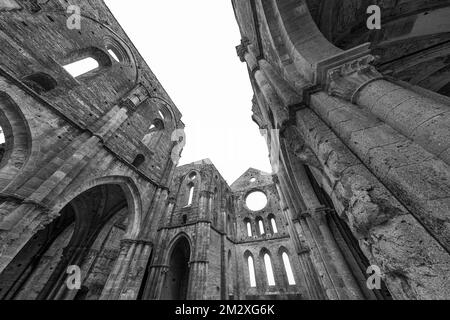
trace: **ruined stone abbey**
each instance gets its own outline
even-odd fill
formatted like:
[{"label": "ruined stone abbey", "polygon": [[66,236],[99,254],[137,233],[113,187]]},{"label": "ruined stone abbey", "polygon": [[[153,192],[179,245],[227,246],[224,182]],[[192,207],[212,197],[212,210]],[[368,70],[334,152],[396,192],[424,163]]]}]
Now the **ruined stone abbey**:
[{"label": "ruined stone abbey", "polygon": [[[241,34],[236,57],[246,64],[255,98],[247,103],[267,142],[273,173],[268,173],[250,168],[229,186],[209,158],[179,167],[178,160],[184,140],[182,115],[102,0],[0,0],[0,124],[5,140],[0,151],[0,299],[81,300],[191,299],[198,300],[276,300],[450,299],[450,23],[450,0],[232,0],[233,8]],[[367,28],[367,8],[373,4],[381,7],[382,29]],[[74,75],[71,67],[83,60],[92,61],[94,68]],[[247,199],[257,193],[265,198],[265,206],[250,208]],[[82,29],[69,24],[72,6],[79,9]],[[71,287],[67,277],[78,276],[79,283]]]}]

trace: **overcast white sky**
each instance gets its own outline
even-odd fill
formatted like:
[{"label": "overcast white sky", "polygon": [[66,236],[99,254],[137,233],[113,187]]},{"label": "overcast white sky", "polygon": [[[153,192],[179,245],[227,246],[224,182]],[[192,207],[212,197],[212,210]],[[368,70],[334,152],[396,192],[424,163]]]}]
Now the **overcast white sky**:
[{"label": "overcast white sky", "polygon": [[230,184],[250,167],[271,172],[266,144],[256,125],[251,119],[251,100],[253,95],[245,65],[241,63],[235,52],[235,47],[240,41],[240,36],[230,0],[126,0],[105,0],[108,6],[137,48],[183,115],[182,121],[186,124],[186,145],[183,152],[180,165],[209,157],[226,180]]}]

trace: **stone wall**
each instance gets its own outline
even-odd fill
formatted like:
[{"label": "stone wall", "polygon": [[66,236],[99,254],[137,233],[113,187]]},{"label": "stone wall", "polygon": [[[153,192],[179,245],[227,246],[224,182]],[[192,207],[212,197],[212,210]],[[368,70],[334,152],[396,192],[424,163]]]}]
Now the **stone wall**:
[{"label": "stone wall", "polygon": [[[321,291],[330,299],[442,299],[449,298],[450,283],[447,276],[450,264],[447,239],[449,166],[447,159],[448,99],[436,93],[446,91],[443,75],[422,70],[422,66],[441,65],[446,54],[445,41],[434,26],[424,30],[402,28],[402,39],[410,38],[408,43],[396,41],[393,25],[404,25],[404,18],[414,22],[447,9],[448,3],[416,2],[405,1],[393,8],[388,0],[382,4],[384,19],[388,15],[388,25],[383,32],[365,30],[364,23],[358,25],[354,20],[365,16],[354,13],[364,9],[364,3],[342,0],[340,5],[323,1],[271,0],[265,1],[233,2],[242,37],[237,53],[242,62],[246,62],[255,96],[252,102],[253,118],[266,133],[272,166],[277,177],[278,190],[286,212],[293,220],[289,228],[298,252],[308,252],[302,255],[310,294],[321,299]],[[365,269],[370,265],[378,267],[388,290],[369,290],[366,281],[369,275]],[[393,79],[396,69],[403,71],[402,79]],[[421,81],[405,76],[412,71]],[[380,57],[371,53],[372,46]],[[413,85],[424,84],[424,89]]]},{"label": "stone wall", "polygon": [[[170,139],[173,131],[185,127],[180,120],[181,115],[143,59],[102,1],[71,1],[72,5],[78,6],[81,14],[80,29],[68,28],[67,22],[71,15],[67,10],[68,4],[58,1],[9,1],[0,5],[1,42],[0,59],[0,124],[5,134],[5,151],[0,164],[0,271],[11,272],[10,263],[31,242],[35,241],[33,236],[41,230],[49,230],[52,221],[80,199],[101,190],[94,207],[103,204],[88,222],[75,218],[76,230],[60,262],[40,294],[40,298],[74,298],[77,294],[60,287],[63,282],[65,266],[69,263],[80,264],[90,259],[102,259],[103,251],[88,250],[81,245],[83,231],[90,236],[84,240],[92,246],[109,217],[117,215],[121,207],[112,207],[114,203],[127,208],[128,225],[122,234],[108,239],[117,250],[112,261],[105,263],[101,288],[96,288],[94,296],[106,299],[136,299],[156,234],[149,221],[158,220],[161,206],[165,203],[169,187],[168,183],[175,166],[171,158],[171,152],[176,143]],[[63,66],[86,58],[94,59],[99,67],[78,76],[70,74]],[[20,288],[5,288],[13,299]],[[15,268],[15,277],[24,277],[23,270]],[[98,282],[87,280],[89,287],[98,286]]]}]

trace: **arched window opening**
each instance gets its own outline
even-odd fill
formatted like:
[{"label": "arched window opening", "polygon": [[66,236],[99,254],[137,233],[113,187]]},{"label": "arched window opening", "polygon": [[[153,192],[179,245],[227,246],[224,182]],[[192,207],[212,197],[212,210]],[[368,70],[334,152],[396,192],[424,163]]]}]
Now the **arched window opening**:
[{"label": "arched window opening", "polygon": [[63,67],[72,77],[76,78],[91,71],[96,69],[100,66],[99,62],[95,59],[91,57],[86,57],[86,58],[73,62],[63,66]]},{"label": "arched window opening", "polygon": [[182,217],[182,223],[185,224],[187,223],[187,216],[185,213]]},{"label": "arched window opening", "polygon": [[273,235],[274,234],[278,233],[276,222],[273,216],[272,218],[271,216],[270,221],[272,228]]},{"label": "arched window opening", "polygon": [[4,154],[5,154],[6,146],[4,133],[2,128],[0,125],[0,162],[1,164]]},{"label": "arched window opening", "polygon": [[250,287],[256,287],[256,279],[254,266],[254,262],[252,256],[248,256],[247,260],[248,264],[249,276],[250,283]]},{"label": "arched window opening", "polygon": [[259,233],[260,235],[264,235],[265,234],[264,225],[264,224],[261,218],[259,218],[258,221]]},{"label": "arched window opening", "polygon": [[133,162],[132,161],[132,165],[136,167],[137,168],[139,168],[145,161],[145,156],[141,154],[138,154],[135,158]]},{"label": "arched window opening", "polygon": [[275,282],[272,265],[270,257],[267,253],[265,254],[264,255],[264,260],[266,272],[268,283],[269,286],[275,286]]},{"label": "arched window opening", "polygon": [[151,144],[150,143],[158,132],[160,132],[164,130],[164,122],[159,119],[155,119],[148,129],[148,132],[144,137],[142,141],[145,145],[149,146]]},{"label": "arched window opening", "polygon": [[283,262],[289,285],[294,285],[296,284],[293,273],[288,255],[286,252],[283,252],[282,257]]},{"label": "arched window opening", "polygon": [[47,92],[56,88],[57,84],[56,80],[52,77],[46,73],[38,72],[24,77],[22,81],[28,86],[36,92],[38,93]]},{"label": "arched window opening", "polygon": [[193,205],[192,204],[194,192],[194,185],[192,184],[190,184],[188,185],[189,189],[189,194],[187,206]]},{"label": "arched window opening", "polygon": [[244,221],[246,225],[247,231],[247,236],[250,237],[252,236],[252,229],[251,224],[249,220],[245,220],[247,221]]}]

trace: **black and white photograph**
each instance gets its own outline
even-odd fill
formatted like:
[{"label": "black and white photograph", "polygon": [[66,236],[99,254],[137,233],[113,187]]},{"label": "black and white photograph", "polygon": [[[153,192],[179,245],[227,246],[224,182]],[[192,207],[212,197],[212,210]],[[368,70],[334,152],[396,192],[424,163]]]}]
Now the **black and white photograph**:
[{"label": "black and white photograph", "polygon": [[[14,300],[14,309],[27,309],[28,303],[50,307],[44,300],[110,300],[103,308],[125,308],[124,300],[141,301],[149,319],[293,318],[300,308],[314,302],[315,309],[328,309],[326,300],[450,300],[450,0],[0,0],[0,301],[0,308]],[[71,302],[63,308],[83,308],[84,302]]]}]

